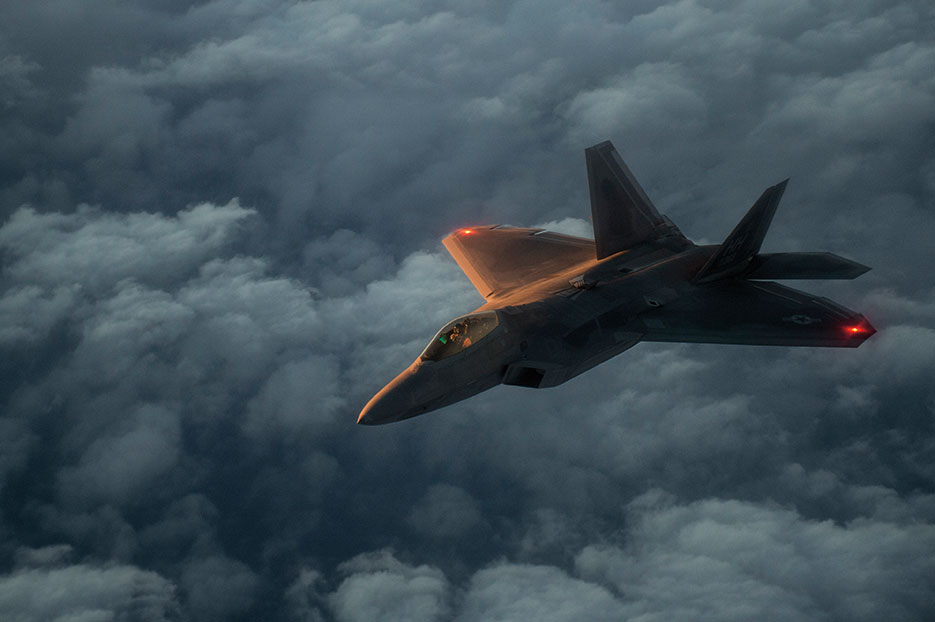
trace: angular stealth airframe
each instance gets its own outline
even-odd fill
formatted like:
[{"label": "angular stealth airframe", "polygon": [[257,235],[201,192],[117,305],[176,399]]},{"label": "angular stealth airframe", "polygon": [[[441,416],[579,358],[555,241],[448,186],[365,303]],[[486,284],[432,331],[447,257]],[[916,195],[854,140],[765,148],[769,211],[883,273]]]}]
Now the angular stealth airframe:
[{"label": "angular stealth airframe", "polygon": [[655,208],[609,140],[585,150],[595,240],[532,229],[496,225],[464,228],[446,237],[442,242],[487,303],[443,327],[414,362],[376,395],[362,409],[357,423],[380,424],[404,420],[457,402],[500,384],[536,388],[555,387],[643,341],[796,346],[857,347],[876,332],[865,317],[832,301],[774,283],[771,279],[854,279],[870,268],[830,253],[758,253],[788,180],[768,188],[721,245],[697,246]]}]

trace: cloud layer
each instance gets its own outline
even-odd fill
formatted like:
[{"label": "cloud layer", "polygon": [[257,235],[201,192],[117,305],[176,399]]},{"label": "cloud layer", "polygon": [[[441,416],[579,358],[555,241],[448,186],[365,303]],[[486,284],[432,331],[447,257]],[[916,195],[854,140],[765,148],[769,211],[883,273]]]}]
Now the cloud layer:
[{"label": "cloud layer", "polygon": [[[572,3],[252,1],[85,3],[62,0],[52,8],[14,2],[0,9],[0,556],[0,611],[4,619],[561,620],[659,619],[920,620],[935,616],[930,586],[935,582],[935,389],[935,295],[930,276],[935,210],[935,47],[929,2],[706,2]],[[500,387],[446,410],[394,426],[361,430],[352,424],[363,402],[415,357],[436,327],[482,302],[437,240],[464,224],[507,222],[583,234],[589,229],[582,148],[610,137],[660,208],[697,242],[721,240],[765,185],[793,178],[764,250],[831,250],[875,267],[857,282],[803,284],[866,313],[881,331],[856,352],[646,344],[552,391]]]}]

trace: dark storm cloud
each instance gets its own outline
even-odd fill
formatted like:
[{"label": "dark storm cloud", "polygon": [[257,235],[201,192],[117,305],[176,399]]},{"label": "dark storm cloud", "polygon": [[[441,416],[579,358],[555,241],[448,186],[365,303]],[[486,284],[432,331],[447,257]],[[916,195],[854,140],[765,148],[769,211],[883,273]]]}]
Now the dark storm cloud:
[{"label": "dark storm cloud", "polygon": [[[223,256],[232,235],[252,213],[236,205],[200,205],[170,217],[133,213],[124,215],[83,208],[70,215],[18,211],[0,231],[0,243],[9,260],[5,268],[7,292],[3,300],[12,328],[7,344],[14,361],[29,364],[23,344],[56,357],[53,367],[7,394],[3,473],[52,492],[27,513],[39,519],[43,530],[81,545],[86,552],[122,560],[171,554],[176,587],[185,595],[188,609],[200,618],[223,617],[248,609],[259,586],[255,571],[224,553],[217,531],[217,506],[192,493],[202,489],[204,478],[220,477],[218,494],[233,502],[239,497],[221,473],[229,465],[212,465],[216,434],[244,439],[247,461],[261,469],[269,450],[288,438],[310,452],[288,462],[288,478],[305,487],[298,502],[318,505],[342,469],[329,446],[335,423],[366,398],[366,379],[399,357],[388,356],[408,332],[421,341],[420,326],[396,329],[417,316],[428,327],[453,315],[474,296],[460,285],[457,268],[437,255],[417,254],[405,259],[392,281],[377,281],[345,297],[315,301],[306,288],[289,279],[269,276],[267,262],[256,257]],[[37,429],[52,460],[50,472],[29,473],[29,447],[35,442]],[[248,475],[247,487],[269,487],[274,493],[295,494],[276,471]],[[470,496],[430,495],[426,503],[444,502],[457,511],[469,508]],[[289,529],[310,530],[316,519],[302,513],[299,523],[285,515]],[[63,307],[50,321],[31,312],[45,295],[43,309]],[[63,353],[50,337],[65,330],[72,345]],[[395,293],[402,288],[415,293],[407,305],[398,305]],[[124,513],[142,512],[149,518],[133,526]],[[63,303],[52,304],[59,289],[69,288]],[[370,345],[366,352],[353,352],[357,339]],[[159,505],[173,503],[162,519]],[[26,283],[35,293],[24,303]],[[435,309],[426,319],[422,305]],[[471,527],[464,515],[457,524]]]},{"label": "dark storm cloud", "polygon": [[450,588],[443,574],[438,569],[423,565],[414,567],[401,563],[387,550],[358,556],[342,564],[338,570],[349,575],[328,598],[330,607],[338,620],[353,622],[376,619],[397,620],[439,620],[447,617]]},{"label": "dark storm cloud", "polygon": [[70,547],[64,545],[35,549],[21,549],[16,552],[20,565],[16,570],[0,579],[0,607],[6,619],[14,621],[49,620],[92,620],[109,618],[151,621],[171,619],[179,615],[180,610],[175,589],[171,582],[158,574],[129,566],[109,564],[105,566],[85,564],[67,564]]},{"label": "dark storm cloud", "polygon": [[686,506],[674,506],[656,491],[651,491],[631,503],[639,546],[627,550],[596,546],[585,547],[576,559],[575,568],[584,576],[610,586],[624,597],[626,617],[657,616],[661,619],[700,620],[766,616],[782,620],[839,619],[878,619],[915,620],[925,617],[929,599],[927,581],[934,571],[930,557],[917,555],[919,548],[930,551],[935,544],[930,526],[858,520],[846,526],[803,520],[787,509],[711,499]]},{"label": "dark storm cloud", "polygon": [[[676,207],[690,199],[744,204],[766,179],[787,174],[791,155],[816,187],[861,179],[861,166],[887,165],[862,149],[828,153],[834,145],[860,146],[883,136],[905,151],[922,147],[912,128],[931,120],[931,89],[925,82],[932,49],[895,38],[923,9],[904,6],[879,14],[872,3],[817,20],[814,9],[804,4],[719,11],[689,2],[655,8],[639,15],[612,16],[599,6],[563,7],[551,14],[539,5],[517,4],[508,11],[477,12],[453,6],[424,12],[402,7],[328,3],[240,4],[234,12],[222,1],[177,16],[177,31],[211,28],[208,42],[181,42],[178,54],[144,57],[148,62],[106,64],[87,73],[85,89],[62,112],[64,127],[52,137],[71,175],[80,170],[69,190],[77,199],[162,210],[180,202],[256,196],[261,210],[291,229],[342,222],[375,234],[407,224],[420,241],[441,231],[416,220],[399,206],[425,205],[442,211],[442,227],[453,226],[467,205],[488,204],[484,214],[529,218],[528,198],[547,177],[562,176],[538,202],[552,213],[583,197],[579,173],[563,165],[585,144],[620,132],[636,152],[652,152],[642,165],[655,197],[694,190],[695,197],[675,195]],[[800,136],[818,128],[829,146],[820,149]],[[814,61],[827,48],[835,50],[824,74]],[[707,153],[693,153],[689,136],[709,144]],[[906,176],[887,167],[881,177]],[[831,180],[814,175],[815,169],[826,170]],[[849,52],[865,62],[843,59]],[[763,163],[751,168],[751,155]],[[745,178],[752,188],[736,187]]]},{"label": "dark storm cloud", "polygon": [[[7,3],[0,11],[0,276],[2,565],[0,614],[11,619],[106,616],[140,619],[694,619],[923,619],[932,615],[935,423],[935,296],[929,272],[935,223],[935,47],[931,3],[869,1],[818,6],[808,2],[408,3],[254,1],[82,3],[62,1],[47,5]],[[875,267],[856,283],[803,284],[866,313],[881,331],[856,352],[643,344],[553,391],[498,388],[436,415],[381,429],[354,429],[355,414],[374,391],[416,356],[436,327],[482,301],[436,241],[465,223],[508,222],[588,235],[582,147],[612,138],[659,208],[695,240],[720,241],[765,185],[793,176],[764,250],[833,250]]]},{"label": "dark storm cloud", "polygon": [[488,619],[512,620],[535,619],[553,621],[566,621],[582,619],[605,621],[622,619],[623,609],[610,592],[601,586],[588,583],[569,576],[561,570],[555,567],[518,564],[496,564],[477,573],[472,579],[464,600],[463,608],[456,620],[477,621]]},{"label": "dark storm cloud", "polygon": [[456,536],[465,537],[482,520],[476,500],[460,488],[442,484],[431,485],[422,500],[413,507],[407,519],[414,530],[422,534],[443,538]]}]

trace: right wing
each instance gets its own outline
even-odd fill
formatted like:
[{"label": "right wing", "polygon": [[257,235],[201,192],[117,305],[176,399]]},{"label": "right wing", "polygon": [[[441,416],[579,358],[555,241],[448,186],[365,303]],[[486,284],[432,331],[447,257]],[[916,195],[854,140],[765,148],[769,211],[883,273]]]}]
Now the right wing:
[{"label": "right wing", "polygon": [[755,282],[730,279],[696,287],[688,294],[641,314],[629,325],[628,329],[642,333],[644,341],[800,346],[856,347],[876,332],[864,316],[828,300],[771,282]]},{"label": "right wing", "polygon": [[535,229],[504,226],[483,226],[462,229],[451,234],[442,240],[445,247],[484,298],[489,299],[520,286],[528,284],[579,263],[593,261],[595,255],[594,244],[592,240]]}]

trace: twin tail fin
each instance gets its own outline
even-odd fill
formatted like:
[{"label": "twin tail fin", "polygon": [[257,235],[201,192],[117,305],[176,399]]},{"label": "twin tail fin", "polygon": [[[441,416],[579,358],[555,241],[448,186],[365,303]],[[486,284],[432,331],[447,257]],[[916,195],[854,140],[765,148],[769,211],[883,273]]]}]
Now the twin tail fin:
[{"label": "twin tail fin", "polygon": [[731,277],[750,279],[853,279],[868,271],[869,267],[829,252],[800,252],[759,254],[759,250],[789,179],[766,189],[741,221],[694,277],[695,282],[703,283]]}]

